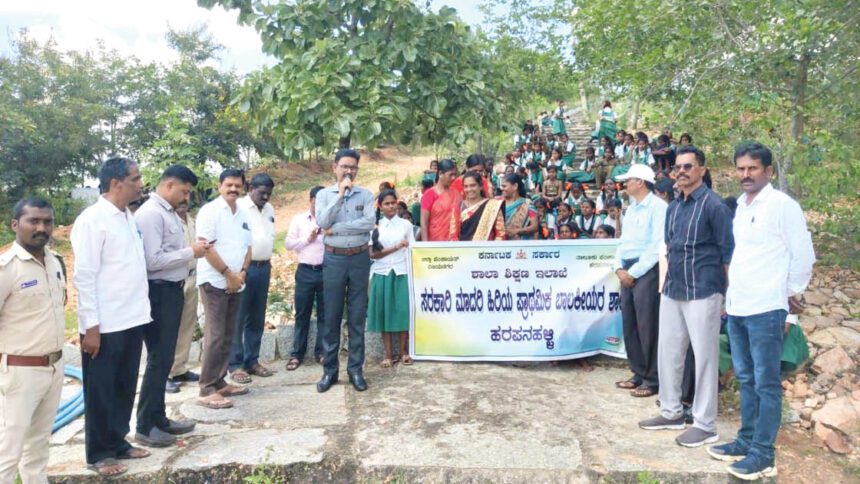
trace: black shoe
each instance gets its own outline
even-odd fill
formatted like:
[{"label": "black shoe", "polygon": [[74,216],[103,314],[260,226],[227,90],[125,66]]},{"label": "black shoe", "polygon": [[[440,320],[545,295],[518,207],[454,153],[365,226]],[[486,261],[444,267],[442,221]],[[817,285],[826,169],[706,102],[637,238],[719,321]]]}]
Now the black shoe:
[{"label": "black shoe", "polygon": [[361,374],[354,374],[356,375],[349,374],[349,380],[350,382],[356,390],[361,392],[366,391],[368,387],[367,383],[364,378]]},{"label": "black shoe", "polygon": [[143,445],[150,447],[167,447],[174,444],[177,441],[175,437],[163,431],[156,427],[153,427],[147,435],[140,432],[135,433],[135,441]]},{"label": "black shoe", "polygon": [[180,391],[180,384],[175,381],[176,380],[171,379],[167,379],[165,388],[165,392],[168,393],[179,393]]},{"label": "black shoe", "polygon": [[158,427],[160,430],[169,434],[176,435],[184,434],[193,431],[196,425],[196,421],[190,420],[168,420],[168,426],[160,426]]},{"label": "black shoe", "polygon": [[195,382],[199,381],[199,375],[191,371],[187,371],[187,372],[173,377],[172,380],[179,382]]},{"label": "black shoe", "polygon": [[337,374],[324,374],[322,378],[318,382],[316,386],[319,393],[327,392],[338,380]]}]

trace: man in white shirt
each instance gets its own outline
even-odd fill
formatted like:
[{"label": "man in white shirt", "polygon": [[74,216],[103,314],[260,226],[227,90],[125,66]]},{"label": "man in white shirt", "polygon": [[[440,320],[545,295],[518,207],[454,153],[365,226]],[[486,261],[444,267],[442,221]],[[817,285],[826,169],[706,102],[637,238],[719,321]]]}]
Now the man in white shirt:
[{"label": "man in white shirt", "polygon": [[219,197],[202,207],[198,214],[196,222],[197,240],[210,243],[210,248],[205,257],[199,260],[197,281],[205,309],[204,338],[198,404],[213,409],[231,408],[233,404],[227,397],[249,393],[248,388],[229,384],[225,381],[229,360],[230,346],[232,342],[242,291],[245,286],[248,268],[251,261],[251,230],[247,212],[239,207],[237,203],[245,184],[244,172],[236,169],[226,169],[219,176]]},{"label": "man in white shirt", "polygon": [[245,289],[242,293],[237,322],[230,353],[229,369],[232,379],[238,383],[245,384],[251,382],[251,375],[266,377],[272,376],[272,371],[259,363],[259,355],[264,328],[271,271],[270,260],[273,254],[275,234],[275,215],[273,207],[268,201],[274,189],[274,182],[268,174],[258,173],[251,178],[249,195],[238,200],[237,205],[246,212],[250,224],[252,241],[251,250],[251,262],[247,273]]},{"label": "man in white shirt", "polygon": [[801,207],[787,195],[772,188],[769,182],[774,174],[771,150],[758,143],[748,143],[736,148],[735,155],[736,174],[745,193],[739,197],[733,225],[733,232],[736,245],[729,267],[726,307],[733,368],[740,385],[741,427],[734,442],[710,447],[708,453],[716,459],[733,463],[727,470],[736,477],[747,480],[776,476],[774,444],[781,421],[782,399],[780,364],[783,347],[783,328],[789,311],[796,314],[802,309],[797,298],[805,289],[811,277],[815,257],[811,239]]},{"label": "man in white shirt", "polygon": [[141,197],[142,183],[138,165],[130,159],[117,157],[106,160],[100,169],[99,177],[102,196],[76,219],[70,236],[75,258],[74,284],[78,292],[78,320],[80,329],[85,407],[85,438],[86,458],[89,468],[104,476],[114,476],[127,472],[127,467],[116,459],[143,458],[149,455],[148,450],[132,447],[126,440],[136,391],[143,337],[143,326],[151,322],[146,266],[142,236],[128,207],[129,203]]},{"label": "man in white shirt", "polygon": [[309,211],[296,215],[291,221],[285,240],[285,248],[297,252],[298,266],[295,276],[295,327],[293,339],[293,349],[286,368],[290,372],[300,366],[304,358],[307,347],[312,309],[315,301],[317,309],[317,327],[314,356],[318,361],[322,362],[322,339],[321,324],[324,319],[324,307],[322,270],[324,257],[324,246],[321,228],[316,224],[315,211],[316,194],[325,187],[317,186],[310,190],[310,204]]}]

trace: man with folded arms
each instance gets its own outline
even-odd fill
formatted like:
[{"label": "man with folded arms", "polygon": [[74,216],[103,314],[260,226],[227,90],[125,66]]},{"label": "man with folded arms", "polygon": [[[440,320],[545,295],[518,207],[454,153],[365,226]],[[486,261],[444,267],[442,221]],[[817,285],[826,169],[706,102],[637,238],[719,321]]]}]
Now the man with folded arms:
[{"label": "man with folded arms", "polygon": [[146,369],[142,382],[138,403],[135,441],[153,447],[164,447],[175,443],[175,435],[184,434],[193,430],[195,422],[188,420],[176,421],[167,419],[165,404],[165,386],[173,363],[184,302],[184,284],[189,272],[189,262],[204,255],[208,249],[207,242],[197,242],[191,245],[186,245],[182,224],[175,210],[180,204],[189,198],[191,190],[197,183],[197,178],[191,170],[181,165],[172,165],[165,170],[155,191],[135,214],[135,220],[143,238],[153,323],[144,326],[144,340],[147,351]]},{"label": "man with folded arms", "polygon": [[14,207],[11,227],[17,236],[10,249],[0,255],[0,396],[0,483],[14,482],[17,471],[25,484],[47,481],[47,467],[49,455],[49,441],[61,394],[63,379],[63,366],[65,279],[61,263],[56,255],[45,249],[53,231],[53,209],[47,201],[35,198],[20,200]]},{"label": "man with folded arms", "polygon": [[731,230],[731,213],[721,198],[702,182],[706,171],[704,152],[691,145],[680,148],[674,169],[680,194],[668,207],[665,225],[665,239],[667,247],[668,270],[660,303],[660,324],[658,350],[658,371],[660,378],[660,415],[640,422],[640,427],[647,430],[684,429],[685,423],[681,401],[683,376],[688,347],[692,344],[695,361],[695,391],[692,405],[693,425],[675,438],[677,444],[687,447],[695,447],[718,441],[716,429],[719,357],[719,339],[721,309],[726,288],[726,274],[734,246]]},{"label": "man with folded arms", "polygon": [[143,185],[137,163],[129,159],[115,156],[105,161],[99,172],[101,196],[76,219],[70,237],[75,259],[74,283],[78,293],[78,320],[80,329],[85,410],[85,437],[86,459],[90,469],[104,476],[114,476],[127,472],[127,466],[116,459],[140,459],[151,455],[145,449],[132,447],[126,440],[136,391],[144,329],[151,319],[146,266],[142,236],[128,207],[130,202],[140,199]]},{"label": "man with folded arms", "polygon": [[349,352],[347,372],[350,381],[357,391],[367,390],[367,384],[363,376],[365,326],[367,311],[370,262],[368,244],[375,222],[375,203],[373,194],[369,190],[352,185],[359,168],[359,153],[351,149],[342,149],[336,152],[333,168],[337,183],[317,193],[316,210],[316,221],[324,231],[323,289],[326,301],[324,329],[324,374],[317,384],[317,392],[325,392],[338,380],[340,339],[344,303],[346,303]]},{"label": "man with folded arms", "polygon": [[219,176],[219,197],[202,207],[196,219],[198,241],[210,244],[208,252],[198,263],[198,285],[201,291],[205,312],[203,353],[197,404],[214,409],[230,408],[234,405],[227,397],[245,394],[249,391],[247,387],[228,384],[225,380],[241,296],[251,259],[251,230],[246,212],[236,204],[245,185],[244,172],[236,169],[226,169]]}]

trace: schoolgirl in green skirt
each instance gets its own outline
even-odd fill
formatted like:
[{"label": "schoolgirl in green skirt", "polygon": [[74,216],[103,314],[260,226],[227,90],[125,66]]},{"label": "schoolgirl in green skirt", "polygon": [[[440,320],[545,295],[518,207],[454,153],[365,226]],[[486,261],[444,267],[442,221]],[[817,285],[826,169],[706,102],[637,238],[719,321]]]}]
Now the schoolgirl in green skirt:
[{"label": "schoolgirl in green skirt", "polygon": [[398,216],[398,200],[395,190],[384,190],[377,198],[378,209],[382,215],[371,237],[370,257],[374,260],[371,270],[372,275],[370,285],[367,324],[368,332],[382,332],[385,357],[380,365],[384,368],[390,368],[396,360],[393,354],[392,340],[395,334],[399,339],[399,345],[402,364],[407,365],[412,364],[412,357],[408,354],[409,298],[407,278],[407,267],[408,247],[415,241],[411,223]]}]

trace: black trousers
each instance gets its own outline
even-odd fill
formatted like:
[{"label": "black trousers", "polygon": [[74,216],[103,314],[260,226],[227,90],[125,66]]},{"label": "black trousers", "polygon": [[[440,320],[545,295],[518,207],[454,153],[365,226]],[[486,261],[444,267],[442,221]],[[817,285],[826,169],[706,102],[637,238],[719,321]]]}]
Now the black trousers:
[{"label": "black trousers", "polygon": [[147,351],[146,370],[142,381],[138,403],[136,431],[147,435],[153,427],[166,427],[169,423],[166,415],[165,402],[165,385],[174,361],[175,352],[184,301],[183,289],[180,283],[170,284],[156,283],[149,281],[149,294],[152,322],[143,327],[143,336]]},{"label": "black trousers", "polygon": [[101,334],[99,352],[95,359],[82,351],[82,363],[85,406],[85,446],[87,463],[92,464],[107,458],[115,458],[127,452],[131,446],[125,439],[129,431],[129,424],[135,397],[143,337],[143,327],[139,326],[122,331]]},{"label": "black trousers", "polygon": [[636,284],[631,288],[626,288],[622,286],[620,294],[624,336],[628,362],[636,383],[656,390],[659,386],[657,367],[657,361],[659,326],[659,309],[660,295],[658,291],[658,270],[656,266],[640,278],[636,280]]},{"label": "black trousers", "polygon": [[323,272],[321,268],[317,269],[306,264],[299,264],[295,277],[295,329],[291,357],[302,360],[306,354],[311,318],[314,303],[316,299],[317,315],[316,319],[317,325],[317,331],[314,349],[314,357],[322,356],[322,332],[321,328],[325,315],[323,294]]}]

